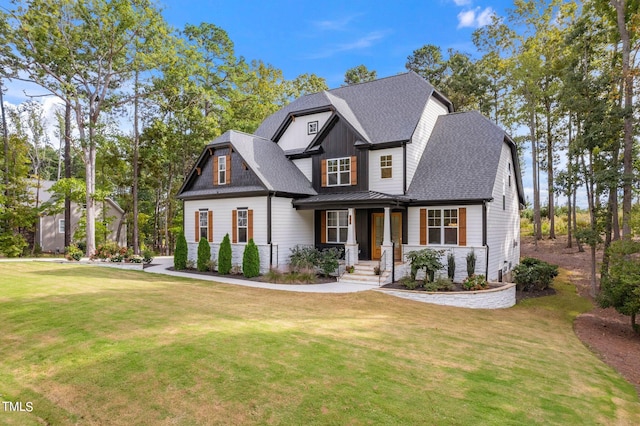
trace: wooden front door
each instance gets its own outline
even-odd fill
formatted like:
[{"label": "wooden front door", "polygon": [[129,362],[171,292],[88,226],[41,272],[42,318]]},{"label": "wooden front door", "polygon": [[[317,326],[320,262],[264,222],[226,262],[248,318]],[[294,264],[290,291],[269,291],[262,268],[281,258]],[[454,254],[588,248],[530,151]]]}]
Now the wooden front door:
[{"label": "wooden front door", "polygon": [[[373,213],[372,216],[371,236],[372,246],[372,260],[379,260],[381,256],[381,247],[384,235],[384,213]],[[400,259],[401,254],[402,236],[402,212],[393,212],[391,215],[391,238],[395,245],[394,261]]]}]

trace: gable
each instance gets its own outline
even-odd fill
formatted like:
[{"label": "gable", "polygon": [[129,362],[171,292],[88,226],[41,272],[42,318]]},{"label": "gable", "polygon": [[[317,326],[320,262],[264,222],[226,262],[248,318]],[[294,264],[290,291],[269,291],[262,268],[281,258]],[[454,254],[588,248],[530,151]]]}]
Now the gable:
[{"label": "gable", "polygon": [[332,111],[324,111],[318,113],[299,116],[294,116],[289,119],[288,125],[280,137],[276,141],[282,150],[285,151],[304,149],[309,146],[316,136],[326,124],[332,115]]}]

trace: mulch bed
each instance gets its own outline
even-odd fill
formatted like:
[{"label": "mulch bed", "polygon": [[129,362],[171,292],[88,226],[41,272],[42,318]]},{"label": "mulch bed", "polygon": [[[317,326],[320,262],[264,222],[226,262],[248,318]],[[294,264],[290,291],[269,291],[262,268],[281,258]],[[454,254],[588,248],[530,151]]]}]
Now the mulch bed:
[{"label": "mulch bed", "polygon": [[[204,271],[204,272],[193,269],[191,269],[176,271],[173,266],[166,269],[173,271],[198,275],[210,276],[217,277],[222,277],[240,279],[257,282],[271,283],[275,284],[274,282],[270,281],[263,275],[251,278],[247,278],[240,274],[230,274],[224,275],[219,273],[215,271]],[[322,284],[336,282],[336,277],[327,277],[319,276],[314,283],[295,282],[293,283],[278,283],[276,284],[295,285],[303,285],[307,284],[311,285],[316,284]]]}]

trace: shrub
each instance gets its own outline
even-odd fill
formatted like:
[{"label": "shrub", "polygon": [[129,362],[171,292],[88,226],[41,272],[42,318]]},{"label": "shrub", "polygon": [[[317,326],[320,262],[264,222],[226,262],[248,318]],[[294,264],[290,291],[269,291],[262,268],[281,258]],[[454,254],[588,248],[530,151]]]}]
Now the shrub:
[{"label": "shrub", "polygon": [[73,260],[78,261],[82,258],[83,252],[80,248],[79,250],[78,245],[72,244],[71,245],[65,248],[65,257],[69,260]]},{"label": "shrub", "polygon": [[230,273],[232,266],[232,254],[231,245],[228,232],[224,237],[219,249],[218,258],[218,273],[225,275]]},{"label": "shrub", "polygon": [[513,272],[514,280],[519,291],[539,291],[547,289],[551,284],[553,280],[558,274],[558,266],[533,258],[523,258],[520,264],[515,267]]},{"label": "shrub", "polygon": [[290,249],[291,253],[290,258],[290,266],[292,271],[307,270],[312,269],[318,264],[319,252],[315,247],[309,246],[301,246],[297,245]]},{"label": "shrub", "polygon": [[129,257],[129,262],[138,264],[143,263],[143,257],[139,255],[133,255]]},{"label": "shrub", "polygon": [[428,291],[434,292],[441,291],[450,291],[454,289],[454,286],[452,280],[447,278],[436,278],[433,282],[425,283],[424,287]]},{"label": "shrub", "polygon": [[198,245],[197,258],[197,270],[203,272],[208,270],[207,264],[211,257],[210,246],[209,241],[205,238],[201,238]]},{"label": "shrub", "polygon": [[339,259],[342,253],[342,249],[332,247],[332,248],[325,249],[320,252],[319,261],[317,266],[319,267],[324,276],[328,276],[336,271],[339,265]]},{"label": "shrub", "polygon": [[179,270],[183,270],[187,268],[187,264],[188,250],[186,239],[183,232],[181,232],[178,237],[174,254],[174,269]]},{"label": "shrub", "polygon": [[607,250],[610,260],[608,273],[603,274],[600,293],[597,300],[599,305],[604,308],[613,307],[620,313],[631,317],[631,326],[635,332],[640,332],[640,327],[636,322],[636,317],[640,311],[640,242],[636,242],[623,240],[613,242]]},{"label": "shrub", "polygon": [[462,284],[463,288],[467,290],[480,290],[488,288],[488,284],[485,275],[477,275],[473,274],[465,279]]},{"label": "shrub", "polygon": [[433,281],[434,279],[435,272],[443,268],[444,266],[440,259],[444,253],[444,250],[421,249],[423,250],[411,251],[406,254],[407,259],[411,264],[411,279],[415,281],[416,280],[416,276],[419,270],[424,269],[427,280],[424,281]]},{"label": "shrub", "polygon": [[242,268],[244,276],[248,278],[257,277],[260,273],[260,265],[259,252],[257,247],[252,238],[251,238],[245,247],[243,255],[243,263]]},{"label": "shrub", "polygon": [[419,281],[417,281],[410,276],[406,276],[404,277],[403,277],[399,280],[400,284],[404,285],[407,289],[412,290],[422,285]]},{"label": "shrub", "polygon": [[466,257],[467,271],[467,276],[470,277],[475,273],[476,260],[477,258],[475,252],[472,250],[471,252],[467,253]]},{"label": "shrub", "polygon": [[125,259],[125,255],[118,253],[109,258],[109,261],[114,262],[123,262]]},{"label": "shrub", "polygon": [[145,264],[150,264],[153,260],[154,256],[154,252],[152,250],[146,249],[143,252],[142,257],[144,265]]},{"label": "shrub", "polygon": [[216,270],[217,266],[217,261],[214,259],[209,259],[206,266],[207,266],[207,270],[212,272]]},{"label": "shrub", "polygon": [[4,253],[8,257],[18,257],[22,255],[23,251],[28,245],[28,244],[24,237],[20,234],[13,234],[9,232],[0,235],[0,253]]},{"label": "shrub", "polygon": [[195,261],[191,259],[187,259],[186,264],[186,269],[191,270],[197,269],[196,268],[196,263]]},{"label": "shrub", "polygon": [[455,276],[455,266],[456,268],[455,260],[455,256],[453,252],[450,252],[447,256],[447,271],[449,280],[453,281]]}]

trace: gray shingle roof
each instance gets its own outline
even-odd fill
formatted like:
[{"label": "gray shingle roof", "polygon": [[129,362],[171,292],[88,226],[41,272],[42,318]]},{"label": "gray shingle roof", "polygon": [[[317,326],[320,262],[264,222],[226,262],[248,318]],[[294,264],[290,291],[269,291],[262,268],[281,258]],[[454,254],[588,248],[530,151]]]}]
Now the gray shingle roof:
[{"label": "gray shingle roof", "polygon": [[247,165],[258,177],[268,190],[296,194],[315,195],[316,191],[312,188],[311,184],[304,175],[291,161],[287,159],[282,149],[274,142],[257,136],[231,130],[226,132],[211,143],[213,144],[230,143],[245,161]]},{"label": "gray shingle roof", "polygon": [[438,118],[409,188],[406,194],[412,199],[425,201],[468,200],[491,199],[502,148],[506,136],[505,132],[478,112],[466,112],[443,115]]},{"label": "gray shingle roof", "polygon": [[342,87],[301,97],[266,119],[256,131],[256,135],[269,139],[273,138],[278,128],[288,115],[300,111],[331,106],[343,116],[369,142],[373,144],[409,140],[412,136],[428,100],[434,91],[433,86],[414,72],[410,72],[360,84]]}]

